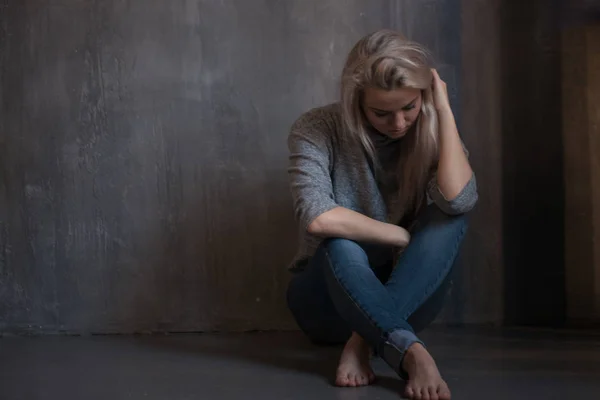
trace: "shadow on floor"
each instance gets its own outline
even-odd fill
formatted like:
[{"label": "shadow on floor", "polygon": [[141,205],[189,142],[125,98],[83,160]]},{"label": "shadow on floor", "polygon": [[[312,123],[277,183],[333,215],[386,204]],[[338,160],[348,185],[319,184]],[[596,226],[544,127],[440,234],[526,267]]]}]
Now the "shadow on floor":
[{"label": "shadow on floor", "polygon": [[[335,373],[339,356],[343,346],[315,346],[298,333],[248,333],[243,335],[227,334],[206,334],[182,334],[174,336],[152,337],[139,337],[136,342],[145,346],[149,346],[159,351],[175,352],[182,352],[188,355],[197,353],[198,357],[221,360],[227,359],[237,362],[246,362],[298,373],[318,376],[329,385],[334,386]],[[373,385],[386,389],[396,394],[404,392],[404,382],[397,378],[392,370],[387,367],[381,359],[375,358],[373,361],[377,379]]]}]

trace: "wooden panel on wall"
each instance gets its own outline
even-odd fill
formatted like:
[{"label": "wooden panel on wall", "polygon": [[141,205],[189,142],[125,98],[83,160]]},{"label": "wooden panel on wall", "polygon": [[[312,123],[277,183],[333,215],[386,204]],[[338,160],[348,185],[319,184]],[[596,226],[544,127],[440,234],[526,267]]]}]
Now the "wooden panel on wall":
[{"label": "wooden panel on wall", "polygon": [[503,320],[503,273],[504,269],[502,228],[503,220],[502,197],[503,190],[502,177],[502,164],[503,150],[502,145],[500,43],[500,0],[488,1],[462,1],[462,68],[461,81],[462,85],[461,134],[470,151],[470,160],[478,178],[479,202],[471,217],[471,225],[462,254],[462,290],[457,293],[459,297],[455,311],[456,319],[465,323],[486,324],[500,324]]},{"label": "wooden panel on wall", "polygon": [[553,326],[562,326],[565,315],[564,210],[563,149],[561,122],[561,92],[559,8],[542,0],[528,1],[504,0],[502,8],[501,58],[502,78],[501,84],[502,132],[502,183],[504,282],[504,311],[506,324]]},{"label": "wooden panel on wall", "polygon": [[565,226],[567,309],[568,322],[573,325],[600,325],[600,25],[592,26],[582,26],[578,24],[564,29],[562,38],[563,138],[564,142],[566,203]]}]

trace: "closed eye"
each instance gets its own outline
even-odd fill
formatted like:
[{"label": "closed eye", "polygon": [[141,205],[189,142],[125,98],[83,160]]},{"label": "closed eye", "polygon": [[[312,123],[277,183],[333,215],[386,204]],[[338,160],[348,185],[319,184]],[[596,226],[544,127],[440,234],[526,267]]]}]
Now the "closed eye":
[{"label": "closed eye", "polygon": [[[389,111],[381,110],[379,109],[371,108],[372,112],[378,117],[384,117],[389,115],[392,113]],[[416,99],[407,105],[402,108],[403,111],[408,111],[413,110],[416,106]]]},{"label": "closed eye", "polygon": [[384,117],[390,114],[389,113],[389,112],[374,111],[374,114],[379,117]]}]

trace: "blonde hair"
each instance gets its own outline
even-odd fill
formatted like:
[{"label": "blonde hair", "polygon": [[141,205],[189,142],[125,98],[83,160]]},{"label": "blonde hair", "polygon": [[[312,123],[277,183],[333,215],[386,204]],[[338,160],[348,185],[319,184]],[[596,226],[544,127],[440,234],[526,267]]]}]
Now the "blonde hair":
[{"label": "blonde hair", "polygon": [[415,129],[403,138],[397,169],[398,187],[397,199],[394,207],[399,216],[415,213],[424,202],[427,183],[431,170],[435,167],[438,156],[438,120],[433,101],[431,86],[433,77],[429,52],[421,45],[407,39],[398,32],[389,30],[380,30],[364,37],[357,43],[350,52],[343,70],[341,85],[342,114],[345,126],[350,133],[365,149],[375,167],[376,173],[381,173],[373,143],[367,133],[368,122],[363,112],[361,103],[365,88],[371,86],[385,90],[392,90],[400,88],[413,88],[422,90],[422,103]]}]

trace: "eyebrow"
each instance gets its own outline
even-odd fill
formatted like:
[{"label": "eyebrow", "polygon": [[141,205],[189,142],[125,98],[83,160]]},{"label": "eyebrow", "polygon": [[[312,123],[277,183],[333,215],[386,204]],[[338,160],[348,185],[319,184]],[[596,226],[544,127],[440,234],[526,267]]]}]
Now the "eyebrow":
[{"label": "eyebrow", "polygon": [[[374,111],[384,113],[388,113],[392,111],[380,109],[373,107],[368,107]],[[418,96],[413,99],[413,100],[402,107],[403,108],[405,108],[415,103],[419,96]]]}]

